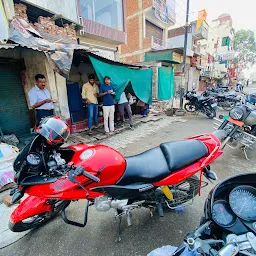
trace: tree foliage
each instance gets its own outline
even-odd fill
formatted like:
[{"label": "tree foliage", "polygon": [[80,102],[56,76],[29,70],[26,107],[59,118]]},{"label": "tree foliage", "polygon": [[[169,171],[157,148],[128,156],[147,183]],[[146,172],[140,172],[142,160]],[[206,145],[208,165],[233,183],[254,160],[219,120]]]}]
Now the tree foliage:
[{"label": "tree foliage", "polygon": [[242,65],[245,68],[251,66],[256,63],[256,46],[255,35],[253,31],[249,30],[239,30],[235,33],[234,42],[234,50],[236,51],[237,55],[235,59],[235,62]]}]

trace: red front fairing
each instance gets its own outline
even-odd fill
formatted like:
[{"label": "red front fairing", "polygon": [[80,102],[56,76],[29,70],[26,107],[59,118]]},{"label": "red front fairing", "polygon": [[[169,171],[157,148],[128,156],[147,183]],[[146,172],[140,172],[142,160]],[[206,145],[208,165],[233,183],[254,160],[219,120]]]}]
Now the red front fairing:
[{"label": "red front fairing", "polygon": [[[113,149],[107,146],[103,145],[95,145],[80,144],[69,146],[76,152],[73,157],[70,164],[72,163],[76,166],[82,165],[85,169],[87,171],[96,176],[100,178],[100,182],[98,183],[93,182],[84,176],[75,177],[79,182],[85,186],[89,194],[89,198],[94,198],[102,194],[90,191],[91,187],[106,185],[113,185],[120,179],[123,174],[125,170],[126,165],[124,157],[120,153]],[[74,183],[68,180],[66,176],[59,178],[55,183],[38,185],[29,187],[26,191],[28,194],[41,197],[52,198],[59,198],[65,200],[74,200],[86,198],[86,194],[84,190],[79,187]]]}]

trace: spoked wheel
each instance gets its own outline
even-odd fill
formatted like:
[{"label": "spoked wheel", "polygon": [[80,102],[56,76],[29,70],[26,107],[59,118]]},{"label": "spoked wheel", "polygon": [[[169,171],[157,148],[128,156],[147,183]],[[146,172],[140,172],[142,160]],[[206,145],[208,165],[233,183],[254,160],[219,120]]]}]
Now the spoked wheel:
[{"label": "spoked wheel", "polygon": [[208,118],[213,119],[215,116],[216,118],[216,111],[210,106],[206,106],[204,107],[205,109],[205,113]]},{"label": "spoked wheel", "polygon": [[196,110],[196,109],[195,105],[189,104],[191,103],[186,103],[184,106],[185,110],[188,112],[195,112]]},{"label": "spoked wheel", "polygon": [[19,222],[15,223],[9,222],[9,228],[14,232],[22,232],[27,230],[32,229],[43,224],[51,219],[57,215],[66,205],[70,203],[70,201],[58,201],[54,203],[53,210],[51,213],[47,212],[32,216]]},{"label": "spoked wheel", "polygon": [[198,193],[200,185],[200,181],[197,176],[192,176],[186,180],[174,186],[169,186],[170,189],[173,195],[173,199],[172,200],[168,200],[167,199],[165,207],[166,206],[171,209],[175,209],[176,207],[185,203],[189,201],[195,197]]}]

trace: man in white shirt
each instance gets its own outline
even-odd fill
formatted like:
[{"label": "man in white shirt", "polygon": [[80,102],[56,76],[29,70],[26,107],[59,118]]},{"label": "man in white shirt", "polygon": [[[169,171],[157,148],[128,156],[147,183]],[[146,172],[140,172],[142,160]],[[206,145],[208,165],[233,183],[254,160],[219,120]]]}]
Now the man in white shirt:
[{"label": "man in white shirt", "polygon": [[129,124],[131,129],[133,129],[133,125],[132,112],[131,108],[126,96],[125,92],[123,92],[120,97],[120,99],[118,103],[118,109],[120,113],[122,123],[123,122],[125,121],[125,120],[124,114],[125,108],[127,112],[129,117]]},{"label": "man in white shirt", "polygon": [[36,118],[37,124],[39,123],[42,118],[49,116],[53,116],[53,112],[54,108],[53,101],[51,98],[50,92],[45,88],[46,82],[45,76],[41,74],[37,74],[35,77],[35,86],[30,90],[28,94],[31,108],[35,109],[36,111]]}]

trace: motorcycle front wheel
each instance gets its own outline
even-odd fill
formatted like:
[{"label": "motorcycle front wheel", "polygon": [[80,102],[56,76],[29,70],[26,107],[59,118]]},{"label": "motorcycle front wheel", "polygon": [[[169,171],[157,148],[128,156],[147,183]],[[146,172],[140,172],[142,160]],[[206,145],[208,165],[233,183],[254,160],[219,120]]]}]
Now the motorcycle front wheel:
[{"label": "motorcycle front wheel", "polygon": [[196,110],[196,109],[195,105],[194,105],[190,103],[185,103],[184,107],[187,112],[195,112]]},{"label": "motorcycle front wheel", "polygon": [[53,211],[50,213],[46,212],[38,215],[32,216],[19,222],[15,223],[9,222],[9,229],[14,232],[21,232],[29,230],[37,227],[45,223],[56,216],[66,205],[70,203],[70,201],[59,201],[55,203],[54,202]]},{"label": "motorcycle front wheel", "polygon": [[213,119],[215,116],[216,118],[216,112],[211,106],[207,105],[208,106],[204,106],[205,113],[208,118]]}]

